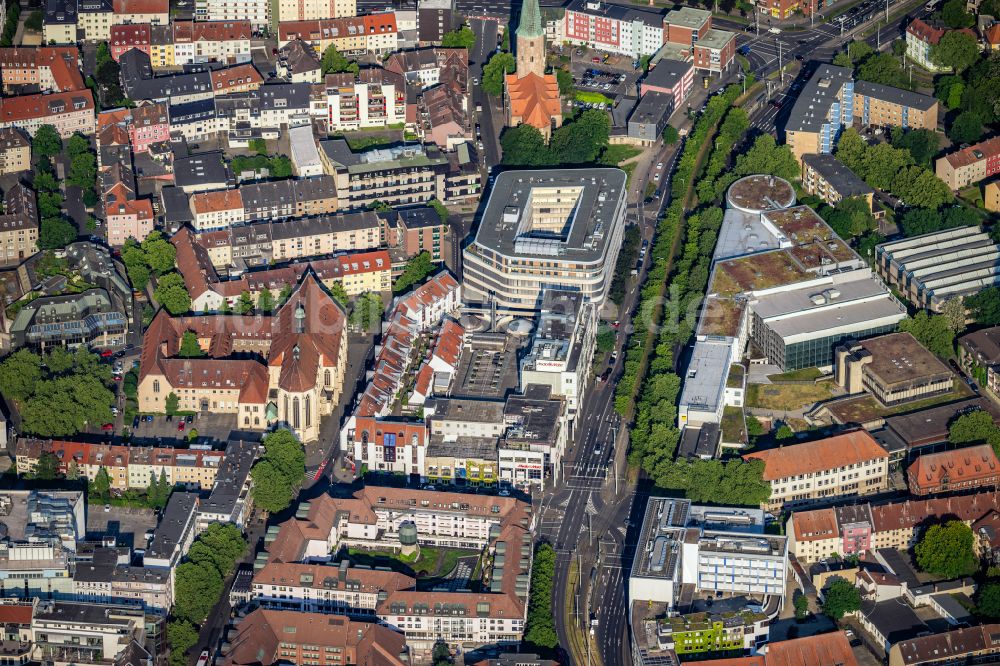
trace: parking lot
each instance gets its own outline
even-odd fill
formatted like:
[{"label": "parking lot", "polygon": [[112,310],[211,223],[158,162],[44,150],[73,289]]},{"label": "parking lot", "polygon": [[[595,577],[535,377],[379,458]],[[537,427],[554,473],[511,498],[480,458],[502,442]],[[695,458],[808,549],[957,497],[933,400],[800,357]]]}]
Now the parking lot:
[{"label": "parking lot", "polygon": [[[211,445],[215,448],[223,448],[228,440],[235,437],[246,439],[256,439],[260,437],[260,433],[237,431],[237,418],[233,414],[201,413],[193,415],[179,416],[149,415],[136,417],[131,423],[126,424],[133,432],[132,442],[144,444],[165,443],[172,445],[185,442]],[[188,440],[191,430],[197,431],[197,442]]]},{"label": "parking lot", "polygon": [[142,509],[108,506],[105,512],[106,506],[94,503],[89,505],[87,519],[87,528],[88,539],[95,540],[107,535],[116,537],[118,543],[141,548],[145,547],[145,532],[155,529],[157,522],[156,513],[151,509]]}]

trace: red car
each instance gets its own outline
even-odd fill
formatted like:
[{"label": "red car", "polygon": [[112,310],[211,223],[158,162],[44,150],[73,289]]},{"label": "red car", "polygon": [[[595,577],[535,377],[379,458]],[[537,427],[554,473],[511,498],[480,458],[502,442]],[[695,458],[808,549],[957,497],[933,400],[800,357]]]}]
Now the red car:
[{"label": "red car", "polygon": [[114,430],[114,425],[110,423],[106,423],[101,426],[102,430],[102,431],[109,432]]},{"label": "red car", "polygon": [[120,375],[116,375],[113,377],[114,381],[122,381],[123,379],[124,378]]},{"label": "red car", "polygon": [[109,350],[105,350],[100,353],[102,358],[109,358],[113,356],[113,351]]},{"label": "red car", "polygon": [[178,423],[177,430],[179,431],[183,431],[185,428],[185,423],[186,422],[182,421]]},{"label": "red car", "polygon": [[600,58],[596,57],[593,57],[592,60],[593,63],[598,64],[601,62]]}]

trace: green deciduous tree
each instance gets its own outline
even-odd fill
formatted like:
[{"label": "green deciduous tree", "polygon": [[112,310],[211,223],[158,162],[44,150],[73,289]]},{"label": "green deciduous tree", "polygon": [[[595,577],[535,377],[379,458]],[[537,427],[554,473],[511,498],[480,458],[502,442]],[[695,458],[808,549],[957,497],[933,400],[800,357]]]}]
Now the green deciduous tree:
[{"label": "green deciduous tree", "polygon": [[154,294],[154,298],[173,315],[184,314],[190,310],[191,299],[181,275],[175,272],[171,272],[159,277]]},{"label": "green deciduous tree", "polygon": [[321,61],[321,71],[324,76],[328,74],[335,73],[349,72],[355,74],[359,72],[358,64],[347,59],[331,44],[323,54]]},{"label": "green deciduous tree", "polygon": [[994,422],[991,414],[983,410],[976,410],[960,416],[949,425],[949,442],[956,445],[962,445],[988,443],[996,450],[1000,450],[1000,428]]},{"label": "green deciduous tree", "polygon": [[62,149],[62,140],[56,128],[52,125],[45,124],[39,127],[32,139],[32,153],[36,158],[43,157],[50,158],[59,154]]},{"label": "green deciduous tree", "polygon": [[756,139],[752,147],[745,153],[737,157],[734,172],[739,176],[762,173],[776,176],[787,179],[797,179],[800,174],[800,168],[788,145],[778,145],[771,134],[763,134]]},{"label": "green deciduous tree", "polygon": [[786,424],[782,424],[775,432],[775,440],[782,440],[789,439],[794,437],[794,432],[791,427]]},{"label": "green deciduous tree", "polygon": [[610,122],[607,112],[595,109],[588,109],[570,122],[557,129],[553,134],[550,148],[557,164],[582,164],[595,162],[603,150],[608,145],[610,130]]},{"label": "green deciduous tree", "polygon": [[475,34],[468,25],[464,25],[457,29],[446,33],[442,35],[442,47],[447,48],[464,48],[470,50],[475,46],[476,38]]},{"label": "green deciduous tree", "polygon": [[516,64],[514,57],[509,53],[501,51],[494,54],[483,68],[483,75],[481,85],[483,91],[491,95],[498,96],[502,94],[504,86],[504,79],[505,75],[515,72]]},{"label": "green deciduous tree", "polygon": [[165,399],[165,412],[169,415],[173,415],[177,413],[179,406],[179,398],[174,392],[170,392]]},{"label": "green deciduous tree", "polygon": [[174,270],[176,263],[176,247],[159,231],[153,231],[142,241],[141,246],[144,262],[155,275],[162,275]]},{"label": "green deciduous tree", "polygon": [[916,164],[926,168],[931,166],[933,158],[939,150],[940,138],[936,131],[925,129],[912,129],[906,130],[896,126],[891,133],[891,140],[893,147],[904,149],[908,151]]},{"label": "green deciduous tree", "polygon": [[59,458],[51,452],[46,451],[40,455],[34,471],[34,478],[40,480],[49,481],[57,478],[60,465]]},{"label": "green deciduous tree", "polygon": [[935,95],[949,110],[959,108],[962,102],[962,99],[965,88],[965,83],[960,76],[954,75],[945,75],[937,78],[935,82]]},{"label": "green deciduous tree", "polygon": [[954,334],[947,319],[941,315],[929,315],[926,310],[922,310],[912,317],[902,320],[899,324],[899,330],[911,333],[920,343],[933,353],[942,357],[951,357],[954,352]]},{"label": "green deciduous tree", "polygon": [[258,295],[256,307],[259,312],[268,313],[274,309],[275,305],[274,297],[268,288],[264,288]]},{"label": "green deciduous tree", "polygon": [[564,69],[560,68],[555,70],[560,95],[568,95],[573,92],[574,88],[573,78],[571,73]]},{"label": "green deciduous tree", "polygon": [[662,135],[663,140],[666,145],[675,145],[679,139],[679,132],[676,127],[668,124],[664,129]]},{"label": "green deciduous tree", "polygon": [[40,224],[38,245],[41,250],[63,248],[76,240],[78,234],[76,227],[61,217],[43,217]]},{"label": "green deciduous tree", "polygon": [[797,594],[794,599],[795,618],[798,620],[803,620],[808,616],[809,610],[809,601],[807,596],[803,594]]},{"label": "green deciduous tree", "polygon": [[822,607],[823,613],[832,619],[839,620],[846,614],[860,609],[860,593],[855,586],[843,579],[838,579],[833,581],[824,593],[824,599]]},{"label": "green deciduous tree", "polygon": [[974,536],[971,528],[959,520],[953,520],[943,524],[928,527],[914,548],[917,564],[923,571],[948,578],[953,578],[974,573],[979,565],[974,553]]},{"label": "green deciduous tree", "polygon": [[393,286],[393,292],[400,293],[408,289],[415,284],[419,284],[433,272],[436,266],[432,261],[430,253],[425,250],[409,260],[406,265],[403,272],[396,280]]},{"label": "green deciduous tree", "polygon": [[380,294],[373,292],[368,292],[361,295],[355,300],[351,314],[351,323],[355,326],[366,332],[377,328],[381,322],[385,311],[385,307]]},{"label": "green deciduous tree", "polygon": [[966,10],[966,3],[962,0],[949,0],[942,5],[941,14],[941,18],[947,27],[954,29],[969,28],[975,24],[975,17]]},{"label": "green deciduous tree", "polygon": [[14,400],[23,401],[33,394],[37,384],[43,375],[41,364],[41,359],[38,355],[26,348],[22,348],[9,356],[0,364],[0,386],[3,386],[3,393]]},{"label": "green deciduous tree", "polygon": [[993,619],[1000,618],[1000,582],[994,581],[989,581],[980,586],[977,592],[975,600],[976,602],[975,612],[982,617]]},{"label": "green deciduous tree", "polygon": [[290,430],[279,429],[264,438],[264,454],[250,472],[254,482],[253,495],[255,504],[264,510],[272,513],[280,511],[288,506],[304,479],[305,471],[304,467],[305,457],[301,444]]},{"label": "green deciduous tree", "polygon": [[553,578],[556,564],[555,551],[549,543],[541,543],[536,550],[531,576],[531,590],[524,639],[530,645],[549,650],[553,649],[559,644],[553,615],[551,611]]},{"label": "green deciduous tree", "polygon": [[964,111],[957,116],[949,128],[948,133],[949,138],[956,143],[975,143],[983,136],[983,129],[982,120],[977,113],[970,111]]},{"label": "green deciduous tree", "polygon": [[975,37],[965,32],[949,31],[944,34],[936,45],[931,46],[931,58],[936,64],[952,68],[956,72],[962,72],[976,62],[980,54],[979,46]]},{"label": "green deciduous tree", "polygon": [[223,580],[217,569],[210,562],[184,562],[177,567],[175,577],[175,595],[174,616],[195,624],[203,622],[220,596],[223,588]]},{"label": "green deciduous tree", "polygon": [[235,309],[239,314],[247,314],[251,312],[254,306],[254,301],[251,294],[245,289],[240,295],[239,299],[236,304]]},{"label": "green deciduous tree", "polygon": [[877,224],[870,210],[867,199],[859,197],[848,197],[837,203],[836,207],[823,205],[820,209],[819,214],[842,239],[849,240],[862,235],[877,228]]},{"label": "green deciduous tree", "polygon": [[199,343],[197,335],[193,331],[187,330],[182,335],[181,342],[179,347],[178,356],[185,358],[197,358],[204,357],[205,353]]},{"label": "green deciduous tree", "polygon": [[199,636],[197,629],[190,622],[174,618],[170,620],[167,626],[167,641],[170,649],[169,666],[187,666],[189,660],[187,654],[197,643]]},{"label": "green deciduous tree", "polygon": [[[991,326],[1000,325],[1000,287],[988,287],[971,296],[966,297],[964,302],[966,307],[970,310],[972,318],[979,324]],[[0,383],[2,383],[2,377],[0,377]]]},{"label": "green deciduous tree", "polygon": [[541,132],[532,125],[522,124],[515,127],[506,129],[501,136],[501,145],[504,164],[514,166],[544,166],[551,163],[551,156]]},{"label": "green deciduous tree", "polygon": [[96,474],[94,479],[91,483],[90,488],[90,492],[102,501],[106,501],[110,495],[111,482],[109,474],[104,466],[101,466]]},{"label": "green deciduous tree", "polygon": [[911,85],[908,78],[904,72],[899,59],[888,53],[880,53],[866,58],[857,68],[857,76],[860,80],[872,82],[903,89],[910,89]]}]

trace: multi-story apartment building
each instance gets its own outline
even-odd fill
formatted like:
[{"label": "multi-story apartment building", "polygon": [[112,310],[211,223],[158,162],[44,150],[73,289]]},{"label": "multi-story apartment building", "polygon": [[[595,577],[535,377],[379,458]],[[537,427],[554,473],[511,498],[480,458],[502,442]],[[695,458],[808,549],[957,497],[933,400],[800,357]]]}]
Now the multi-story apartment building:
[{"label": "multi-story apartment building", "polygon": [[358,13],[356,0],[280,0],[278,4],[278,22],[302,21],[355,17]]},{"label": "multi-story apartment building", "polygon": [[935,169],[936,175],[955,191],[971,184],[1000,173],[1000,135],[967,147],[962,148],[937,159]]},{"label": "multi-story apartment building", "polygon": [[113,0],[112,7],[117,20],[121,23],[141,24],[146,23],[154,25],[168,25],[170,21],[169,0]]},{"label": "multi-story apartment building", "polygon": [[330,131],[355,130],[364,127],[377,127],[400,124],[406,122],[406,90],[400,76],[382,70],[372,70],[376,75],[366,77],[366,82],[355,82],[353,76],[348,74],[344,85],[337,85],[327,88],[327,111],[326,118]]},{"label": "multi-story apartment building", "polygon": [[129,238],[141,241],[153,230],[154,220],[151,199],[136,199],[136,186],[135,175],[130,166],[122,162],[117,162],[106,167],[101,173],[102,190],[107,228],[108,243],[115,247],[122,247]]},{"label": "multi-story apartment building", "polygon": [[889,650],[888,657],[888,666],[927,666],[969,663],[976,664],[990,663],[1000,660],[1000,646],[994,638],[1000,630],[1000,624],[986,624],[981,626],[957,628],[943,632],[902,640],[893,644]]},{"label": "multi-story apartment building", "polygon": [[855,102],[854,100],[855,115],[865,127],[901,127],[905,129],[920,129],[937,130],[939,101],[929,96],[880,84],[859,80],[854,84]]},{"label": "multi-story apartment building", "polygon": [[[347,346],[344,340],[345,314],[313,274],[307,273],[282,306],[271,315],[255,317],[252,323],[220,315],[172,318],[161,310],[144,336],[139,378],[138,401],[142,410],[161,411],[168,395],[177,395],[181,410],[236,414],[241,428],[261,430],[280,422],[287,424],[303,442],[318,438],[321,417],[330,415],[342,391]],[[205,358],[185,359],[176,357],[183,332],[194,331],[207,354]],[[187,266],[181,270],[187,280],[197,274],[197,266]],[[233,358],[233,352],[253,352],[259,356],[251,358]],[[188,257],[178,256],[178,263],[189,261]],[[184,229],[176,236],[191,233]]]},{"label": "multi-story apartment building", "polygon": [[270,24],[278,18],[271,16],[271,3],[266,0],[195,0],[195,21],[248,21],[254,30],[260,30],[271,25]]},{"label": "multi-story apartment building", "polygon": [[229,227],[244,222],[246,218],[241,188],[227,190],[220,190],[198,193],[191,196],[190,203],[193,216],[192,224],[195,231],[204,231]]},{"label": "multi-story apartment building", "polygon": [[930,453],[919,456],[907,469],[908,486],[912,495],[923,495],[947,492],[954,492],[983,487],[996,487],[1000,481],[1000,462],[990,445],[985,444],[936,453]]},{"label": "multi-story apartment building", "polygon": [[575,0],[567,6],[564,16],[564,33],[566,40],[575,45],[583,45],[611,53],[617,53],[634,58],[655,53],[664,44],[664,16],[662,12],[589,0]]},{"label": "multi-story apartment building", "polygon": [[444,34],[458,27],[463,21],[462,15],[458,12],[455,0],[417,0],[416,23],[418,41],[427,44],[435,44],[441,42]]},{"label": "multi-story apartment building", "polygon": [[151,26],[147,24],[121,24],[112,26],[110,30],[110,38],[108,42],[112,58],[116,61],[125,53],[133,49],[139,50],[149,56],[151,49]]},{"label": "multi-story apartment building", "polygon": [[238,621],[232,640],[226,642],[219,663],[223,666],[251,666],[258,664],[288,663],[297,666],[333,666],[343,664],[353,664],[359,666],[405,666],[410,663],[409,651],[403,634],[378,624],[354,621],[343,616],[264,609],[258,609]]},{"label": "multi-story apartment building", "polygon": [[391,247],[401,248],[406,256],[414,256],[426,251],[434,262],[443,262],[442,247],[448,232],[447,222],[443,220],[434,208],[427,206],[414,206],[405,208],[399,208],[378,214],[384,226],[386,242]]},{"label": "multi-story apartment building", "polygon": [[129,111],[130,121],[127,126],[132,150],[136,152],[144,152],[153,144],[168,141],[170,132],[170,123],[167,105],[154,103],[141,105]]},{"label": "multi-story apartment building", "polygon": [[162,567],[140,566],[119,563],[119,553],[116,548],[102,547],[95,548],[88,559],[79,559],[73,568],[73,595],[75,599],[92,603],[138,605],[150,613],[165,614],[173,606],[173,591],[174,585],[170,570]]},{"label": "multi-story apartment building", "polygon": [[761,507],[768,511],[774,511],[828,497],[870,494],[884,490],[888,484],[888,454],[866,430],[856,430],[824,439],[745,454],[745,460],[763,460],[765,465],[763,479],[771,485],[771,496]]},{"label": "multi-story apartment building", "polygon": [[105,444],[24,438],[19,438],[15,450],[16,468],[19,474],[30,474],[36,469],[39,458],[45,454],[52,454],[58,459],[60,472],[65,473],[75,468],[79,475],[93,481],[101,468],[105,467],[117,485],[122,490],[147,488],[154,477],[158,480],[162,477],[171,485],[182,485],[190,489],[210,490],[216,482],[219,470],[225,458],[224,451],[199,450],[164,447],[111,447]]},{"label": "multi-story apartment building", "polygon": [[935,62],[932,56],[932,50],[939,42],[946,32],[943,28],[929,23],[920,18],[916,18],[908,24],[905,33],[906,57],[925,69],[933,72],[950,71],[951,68]]},{"label": "multi-story apartment building", "polygon": [[317,20],[302,20],[279,23],[278,28],[278,39],[279,49],[295,39],[300,39],[312,46],[318,55],[323,53],[332,45],[345,55],[380,54],[390,53],[397,50],[398,29],[394,12],[341,18],[324,18]]},{"label": "multi-story apartment building", "polygon": [[672,98],[673,109],[681,108],[693,89],[694,77],[694,69],[691,63],[672,60],[662,59],[640,80],[639,87],[640,95],[644,96],[648,93],[653,92],[664,94]]},{"label": "multi-story apartment building", "polygon": [[252,27],[249,20],[234,20],[230,21],[177,21],[172,24],[173,66],[181,66],[191,63],[220,62],[234,64],[249,62],[251,57],[250,46]]},{"label": "multi-story apartment building", "polygon": [[586,302],[599,306],[607,296],[624,228],[625,204],[625,173],[616,169],[591,169],[586,171],[550,170],[545,172],[509,171],[499,175],[493,186],[474,240],[464,251],[466,302],[486,310],[494,305],[502,312],[529,313],[537,311],[544,290],[555,288],[581,292]]},{"label": "multi-story apartment building", "polygon": [[197,515],[199,503],[199,494],[184,492],[172,493],[144,557],[144,565],[150,567],[158,567],[170,570],[173,577],[173,571],[187,553],[196,535]]},{"label": "multi-story apartment building", "polygon": [[145,634],[144,612],[142,608],[62,601],[41,603],[36,609],[32,621],[33,659],[57,666],[86,663],[96,664],[111,663],[128,648],[133,641],[143,645]]},{"label": "multi-story apartment building", "polygon": [[[1000,393],[1000,327],[995,326],[963,335],[958,341],[959,354],[962,367],[975,376],[991,391],[995,394]],[[981,381],[985,375],[985,382]]]},{"label": "multi-story apartment building", "polygon": [[45,94],[34,94],[0,98],[0,128],[19,128],[32,137],[43,124],[53,125],[62,138],[66,139],[78,132],[87,136],[95,132],[95,109],[93,95],[89,89],[68,92],[60,92]]},{"label": "multi-story apartment building", "polygon": [[415,588],[415,578],[396,572],[351,567],[346,558],[334,566],[327,563],[302,563],[271,561],[253,575],[251,598],[265,608],[338,614],[373,619],[381,600],[399,590]]},{"label": "multi-story apartment building", "polygon": [[[0,215],[0,265],[16,264],[38,252],[39,217],[37,209],[35,192],[19,181],[9,187],[4,199],[4,213]],[[6,130],[15,136],[10,143],[15,144],[19,139],[23,140],[17,130]],[[28,160],[30,166],[30,149]]]},{"label": "multi-story apartment building", "polygon": [[802,157],[802,184],[807,193],[817,196],[834,207],[843,199],[852,197],[864,199],[871,211],[873,205],[874,189],[849,169],[838,159],[831,154],[807,154]]},{"label": "multi-story apartment building", "polygon": [[957,519],[971,526],[994,512],[999,497],[995,491],[990,491],[944,498],[908,499],[876,505],[864,503],[848,507],[819,509],[794,512],[789,519],[786,532],[789,536],[789,549],[798,559],[810,562],[829,557],[835,553],[842,555],[858,555],[883,548],[908,549],[915,544],[926,527],[941,521]]},{"label": "multi-story apartment building", "polygon": [[369,208],[377,201],[394,207],[424,204],[435,198],[442,200],[448,161],[445,156],[430,148],[418,146],[401,146],[369,150],[362,153],[353,153],[344,139],[322,140],[320,155],[327,173],[335,178],[338,198],[342,210]]},{"label": "multi-story apartment building", "polygon": [[31,144],[26,135],[20,130],[12,128],[1,128],[0,133],[0,175],[6,175],[31,170],[30,148]]},{"label": "multi-story apartment building", "polygon": [[[268,547],[271,562],[299,562],[313,558],[325,559],[344,548],[388,548],[409,553],[422,546],[487,550],[493,557],[489,583],[482,592],[397,590],[384,596],[378,603],[375,614],[381,624],[405,633],[407,645],[422,654],[428,654],[438,640],[463,651],[487,644],[500,646],[518,643],[523,632],[528,588],[519,577],[529,575],[532,557],[531,536],[536,524],[525,503],[511,498],[407,489],[366,487],[345,498],[321,497],[300,508],[299,517],[286,521]],[[443,621],[459,615],[462,622]]]},{"label": "multi-story apartment building", "polygon": [[0,79],[5,90],[9,92],[19,86],[37,86],[41,91],[60,92],[69,92],[85,88],[80,70],[79,53],[75,47],[41,46],[43,47],[14,47],[0,48]]}]

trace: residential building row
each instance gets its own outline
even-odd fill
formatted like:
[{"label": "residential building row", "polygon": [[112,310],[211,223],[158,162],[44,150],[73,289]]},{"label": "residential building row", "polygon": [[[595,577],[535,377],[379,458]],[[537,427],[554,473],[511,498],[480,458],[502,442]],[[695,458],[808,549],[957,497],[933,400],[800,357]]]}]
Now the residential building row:
[{"label": "residential building row", "polygon": [[[293,40],[300,39],[313,47],[317,55],[322,55],[330,46],[334,46],[339,52],[347,56],[355,56],[365,54],[381,55],[394,52],[398,49],[398,29],[395,12],[382,13],[360,16],[351,15],[347,16],[337,14],[281,21],[277,27],[279,49],[283,47]],[[343,0],[333,0],[338,3]]]},{"label": "residential building row", "polygon": [[937,130],[939,105],[933,97],[865,81],[855,81],[850,69],[822,63],[805,85],[792,108],[784,128],[786,141],[798,161],[806,155],[833,153],[841,129],[857,124],[862,127],[895,127]]},{"label": "residential building row", "polygon": [[110,39],[111,27],[116,24],[136,23],[166,26],[170,21],[169,4],[168,0],[47,0],[44,6],[43,23],[43,39],[46,44],[74,44],[80,41],[106,41]]},{"label": "residential building row", "polygon": [[789,551],[801,561],[811,562],[831,557],[834,553],[843,556],[859,555],[885,548],[905,550],[911,548],[918,540],[926,526],[945,520],[958,519],[970,526],[976,535],[976,550],[980,553],[988,553],[997,547],[995,524],[999,498],[994,490],[965,495],[937,498],[909,498],[878,504],[861,503],[793,512],[788,520],[786,532],[789,539]]},{"label": "residential building row", "polygon": [[250,62],[251,58],[250,46],[253,30],[250,21],[173,21],[166,25],[135,24],[116,24],[111,27],[108,42],[112,58],[117,61],[125,53],[134,48],[148,55],[153,69],[171,69],[193,64],[216,62],[232,65]]},{"label": "residential building row", "polygon": [[36,86],[41,92],[70,92],[86,88],[81,74],[79,51],[74,47],[39,46],[41,47],[10,47],[0,48],[0,78],[5,92],[17,91],[21,86]]},{"label": "residential building row", "polygon": [[935,165],[936,175],[955,191],[1000,173],[1000,135],[982,141],[970,146],[962,147],[937,159]]}]

